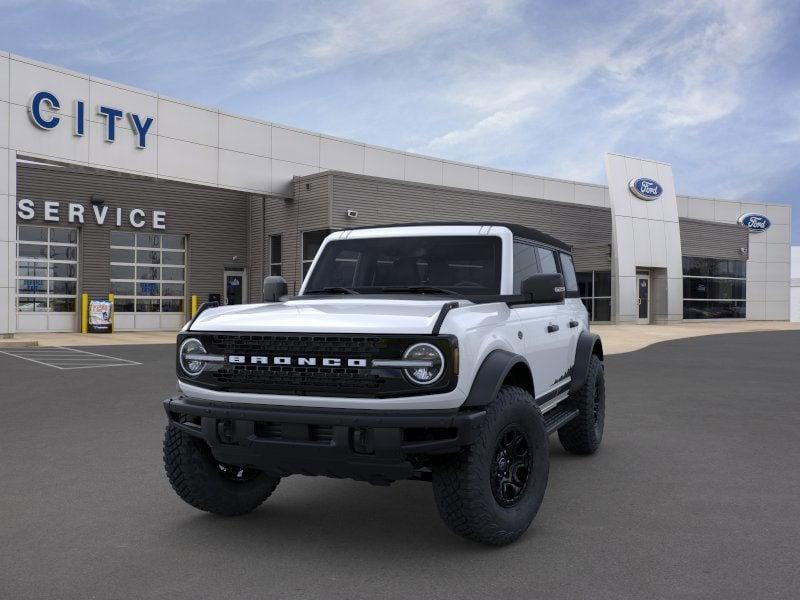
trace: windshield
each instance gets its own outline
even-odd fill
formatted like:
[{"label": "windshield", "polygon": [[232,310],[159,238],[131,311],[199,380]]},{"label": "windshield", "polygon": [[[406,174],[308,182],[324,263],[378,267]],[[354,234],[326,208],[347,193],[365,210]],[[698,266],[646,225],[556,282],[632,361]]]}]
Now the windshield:
[{"label": "windshield", "polygon": [[307,283],[304,294],[321,293],[454,293],[466,295],[496,295],[500,294],[501,258],[502,242],[497,236],[421,236],[411,237],[357,239],[330,242],[324,249]]}]

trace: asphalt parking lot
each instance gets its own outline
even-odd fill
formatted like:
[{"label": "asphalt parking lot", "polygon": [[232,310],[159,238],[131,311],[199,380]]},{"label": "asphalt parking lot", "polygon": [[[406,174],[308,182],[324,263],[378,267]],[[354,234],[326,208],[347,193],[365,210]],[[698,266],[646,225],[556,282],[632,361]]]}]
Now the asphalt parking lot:
[{"label": "asphalt parking lot", "polygon": [[107,368],[60,369],[0,353],[0,598],[27,598],[406,598],[798,598],[800,583],[800,331],[723,335],[667,342],[607,359],[607,415],[605,444],[594,458],[568,456],[553,438],[549,487],[542,509],[528,534],[509,548],[486,548],[453,536],[439,520],[428,484],[403,481],[385,489],[351,481],[295,477],[284,480],[273,497],[249,516],[227,519],[203,514],[182,503],[166,482],[161,461],[161,439],[165,420],[159,400],[174,391],[174,348],[168,345],[99,347],[84,350],[134,363]]}]

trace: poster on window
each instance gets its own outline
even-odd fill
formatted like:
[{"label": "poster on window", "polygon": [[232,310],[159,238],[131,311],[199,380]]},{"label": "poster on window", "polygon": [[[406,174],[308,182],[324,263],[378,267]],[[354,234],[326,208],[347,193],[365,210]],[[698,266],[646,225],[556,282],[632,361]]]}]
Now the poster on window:
[{"label": "poster on window", "polygon": [[91,300],[89,304],[89,312],[88,329],[89,333],[112,333],[112,315],[113,307],[111,302],[107,300]]}]

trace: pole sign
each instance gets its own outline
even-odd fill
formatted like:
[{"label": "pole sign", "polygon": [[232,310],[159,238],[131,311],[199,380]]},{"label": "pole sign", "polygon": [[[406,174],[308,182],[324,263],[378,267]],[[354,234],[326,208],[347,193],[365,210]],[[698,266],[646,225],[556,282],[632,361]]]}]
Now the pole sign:
[{"label": "pole sign", "polygon": [[[124,111],[117,108],[99,104],[96,108],[96,113],[101,119],[104,125],[104,141],[111,143],[115,142],[118,130],[117,125],[126,114],[135,139],[135,147],[139,149],[145,149],[147,145],[148,134],[154,122],[154,118]],[[34,125],[45,131],[51,130],[58,126],[62,118],[59,114],[61,109],[61,102],[55,94],[46,90],[42,90],[33,94],[29,102],[28,111],[30,118]],[[74,136],[80,137],[85,134],[87,115],[85,100],[77,99],[73,103],[73,124],[72,131]]]},{"label": "pole sign", "polygon": [[740,216],[737,221],[739,225],[747,229],[751,233],[761,233],[770,228],[771,222],[766,216],[755,213],[747,213]]},{"label": "pole sign", "polygon": [[629,180],[629,189],[635,196],[643,200],[648,201],[657,200],[663,194],[663,189],[661,185],[654,180],[646,178],[638,178]]},{"label": "pole sign", "polygon": [[112,333],[112,328],[113,306],[111,302],[107,300],[91,300],[89,304],[89,312],[88,329],[89,333]]}]

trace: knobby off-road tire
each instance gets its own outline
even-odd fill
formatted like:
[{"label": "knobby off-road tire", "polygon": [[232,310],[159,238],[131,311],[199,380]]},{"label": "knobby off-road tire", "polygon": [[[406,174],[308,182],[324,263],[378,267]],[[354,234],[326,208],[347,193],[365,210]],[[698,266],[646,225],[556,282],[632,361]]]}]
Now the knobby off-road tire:
[{"label": "knobby off-road tire", "polygon": [[[539,509],[546,489],[549,471],[548,438],[542,416],[531,395],[519,387],[503,386],[494,401],[487,408],[487,415],[478,440],[455,456],[444,459],[434,467],[432,477],[434,494],[439,514],[449,528],[457,534],[481,543],[493,545],[506,545],[516,540],[526,531]],[[513,463],[518,466],[510,471],[502,471],[503,451],[510,449],[506,466]],[[518,465],[526,463],[524,452],[520,452],[523,439],[528,451],[527,467]],[[518,488],[515,501],[509,502],[507,491],[513,491]],[[527,471],[524,486],[518,486],[522,473],[521,468]]]},{"label": "knobby off-road tire", "polygon": [[210,448],[205,442],[182,431],[171,424],[166,427],[164,443],[164,461],[166,473],[172,487],[183,500],[195,508],[219,515],[230,516],[242,515],[254,510],[270,496],[281,480],[257,470],[221,464],[213,458]]},{"label": "knobby off-road tire", "polygon": [[558,437],[564,449],[573,454],[586,455],[595,453],[598,449],[602,440],[604,427],[605,393],[604,370],[603,364],[596,355],[592,355],[588,367],[587,377],[582,387],[577,391],[572,393],[568,401],[579,410],[579,415],[558,430]]}]

